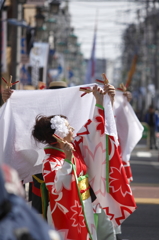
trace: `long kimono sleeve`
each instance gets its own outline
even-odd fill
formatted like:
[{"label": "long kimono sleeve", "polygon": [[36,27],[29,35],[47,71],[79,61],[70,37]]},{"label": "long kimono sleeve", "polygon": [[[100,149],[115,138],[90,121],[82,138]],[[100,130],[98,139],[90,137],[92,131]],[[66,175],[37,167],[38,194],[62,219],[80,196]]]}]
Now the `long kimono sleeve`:
[{"label": "long kimono sleeve", "polygon": [[76,179],[75,174],[74,165],[66,159],[62,158],[55,157],[48,154],[44,160],[43,165],[43,174],[44,180],[48,189],[50,198],[50,204],[51,212],[53,223],[56,229],[64,236],[65,240],[75,239],[78,240],[85,239],[91,239],[88,237],[90,232],[86,223],[86,218],[83,210],[83,206],[80,199]]},{"label": "long kimono sleeve", "polygon": [[61,161],[60,161],[55,158],[51,157],[51,158],[48,157],[44,160],[43,165],[43,175],[46,186],[49,191],[50,192],[54,191],[55,192],[60,192],[64,183],[67,187],[68,188],[70,184],[71,180],[71,176],[70,175],[72,172],[72,165],[64,161],[64,159]]},{"label": "long kimono sleeve", "polygon": [[[102,178],[101,180],[101,175],[105,176],[105,171],[102,170],[102,165],[105,164],[106,156],[106,150],[105,129],[105,122],[104,109],[102,106],[96,105],[95,107],[94,114],[93,118],[88,120],[86,123],[78,133],[76,138],[75,143],[80,149],[86,164],[88,168],[89,182],[95,193],[97,196],[97,194],[99,186],[104,195],[105,189],[105,180],[104,182]],[[97,173],[100,172],[100,174]]]},{"label": "long kimono sleeve", "polygon": [[134,211],[136,207],[130,186],[129,186],[125,172],[118,150],[118,142],[116,138],[116,129],[113,129],[114,123],[115,121],[113,117],[113,110],[110,106],[110,100],[108,101],[109,95],[106,102],[109,104],[105,104],[104,107],[98,106],[95,107],[94,115],[92,119],[89,119],[77,135],[75,143],[80,149],[83,155],[85,161],[88,168],[89,182],[96,195],[98,200],[105,212],[110,218],[113,222],[115,226],[119,225]]}]

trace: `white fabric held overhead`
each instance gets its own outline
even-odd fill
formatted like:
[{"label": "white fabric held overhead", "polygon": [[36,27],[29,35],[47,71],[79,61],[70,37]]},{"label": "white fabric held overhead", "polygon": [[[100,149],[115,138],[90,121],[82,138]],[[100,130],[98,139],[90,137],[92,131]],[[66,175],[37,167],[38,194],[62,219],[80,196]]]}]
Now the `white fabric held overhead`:
[{"label": "white fabric held overhead", "polygon": [[[41,172],[41,165],[44,155],[43,144],[37,144],[32,137],[31,134],[35,121],[35,117],[39,114],[46,115],[46,116],[60,114],[67,116],[70,123],[75,129],[75,133],[77,133],[87,120],[92,118],[95,104],[95,100],[92,93],[88,94],[83,97],[80,97],[82,93],[78,89],[82,86],[78,86],[69,88],[53,90],[19,90],[14,92],[9,100],[1,107],[0,112],[0,160],[14,167],[18,172],[21,179],[27,182],[32,180],[31,175]],[[106,106],[106,116],[108,113],[111,120],[109,120],[106,133],[117,137],[115,121],[109,98],[107,95],[104,99]]]},{"label": "white fabric held overhead", "polygon": [[123,96],[123,92],[119,91],[116,91],[114,106],[114,114],[116,122],[117,130],[119,138],[120,146],[121,144],[122,156],[123,160],[127,162],[128,161],[130,160],[130,155],[132,151],[140,139],[141,139],[143,131],[143,127],[139,121],[134,111],[129,103],[126,98],[126,97]]}]

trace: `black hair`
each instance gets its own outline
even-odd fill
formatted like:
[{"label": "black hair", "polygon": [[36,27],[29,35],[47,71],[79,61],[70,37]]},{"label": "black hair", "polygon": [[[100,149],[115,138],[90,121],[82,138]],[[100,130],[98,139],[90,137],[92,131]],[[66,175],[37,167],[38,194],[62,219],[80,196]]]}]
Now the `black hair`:
[{"label": "black hair", "polygon": [[[40,115],[38,115],[35,120],[35,124],[32,131],[32,135],[36,141],[46,144],[50,144],[58,142],[57,141],[52,135],[53,135],[55,131],[56,130],[51,128],[51,124],[50,120],[57,115],[46,116]],[[58,115],[61,117],[67,119],[67,117],[62,115]]]}]

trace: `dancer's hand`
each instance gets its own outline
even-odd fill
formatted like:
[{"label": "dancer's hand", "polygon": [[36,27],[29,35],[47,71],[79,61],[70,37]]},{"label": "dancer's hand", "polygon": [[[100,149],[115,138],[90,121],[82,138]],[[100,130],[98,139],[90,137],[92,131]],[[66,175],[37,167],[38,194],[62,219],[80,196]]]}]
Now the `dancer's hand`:
[{"label": "dancer's hand", "polygon": [[5,102],[9,99],[11,95],[14,91],[8,88],[8,89],[3,90],[2,93],[2,98],[4,102]]},{"label": "dancer's hand", "polygon": [[105,93],[105,91],[101,88],[97,86],[99,85],[95,85],[93,88],[93,94],[96,99],[96,104],[102,105],[103,107],[103,96]]},{"label": "dancer's hand", "polygon": [[115,94],[115,89],[113,85],[109,84],[105,84],[104,87],[104,91],[106,95],[107,92],[110,97],[112,105],[113,105]]},{"label": "dancer's hand", "polygon": [[71,162],[73,151],[74,149],[72,144],[67,142],[66,140],[65,142],[60,144],[61,146],[61,147],[65,153],[66,159],[70,160]]},{"label": "dancer's hand", "polygon": [[129,102],[130,102],[132,98],[132,96],[131,92],[127,91],[122,94],[127,98],[128,103]]}]

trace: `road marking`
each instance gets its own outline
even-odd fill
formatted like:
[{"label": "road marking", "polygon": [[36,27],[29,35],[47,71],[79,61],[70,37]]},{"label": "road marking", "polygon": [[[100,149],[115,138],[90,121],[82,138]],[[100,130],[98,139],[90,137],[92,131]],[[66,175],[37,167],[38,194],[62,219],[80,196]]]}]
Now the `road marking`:
[{"label": "road marking", "polygon": [[159,204],[159,199],[157,198],[135,198],[135,202],[137,203],[150,204]]},{"label": "road marking", "polygon": [[148,161],[141,161],[135,160],[137,161],[131,160],[130,159],[130,164],[134,164],[147,165],[159,166],[159,162],[156,162],[152,161],[154,162]]},{"label": "road marking", "polygon": [[159,188],[159,183],[139,183],[131,182],[130,185],[132,187],[152,187]]},{"label": "road marking", "polygon": [[138,157],[151,157],[153,155],[149,152],[137,152],[136,155]]},{"label": "road marking", "polygon": [[132,158],[133,156],[136,157],[134,156],[139,157],[146,157],[144,158],[158,157],[159,155],[159,150],[134,150],[136,151],[132,151],[131,156]]}]

